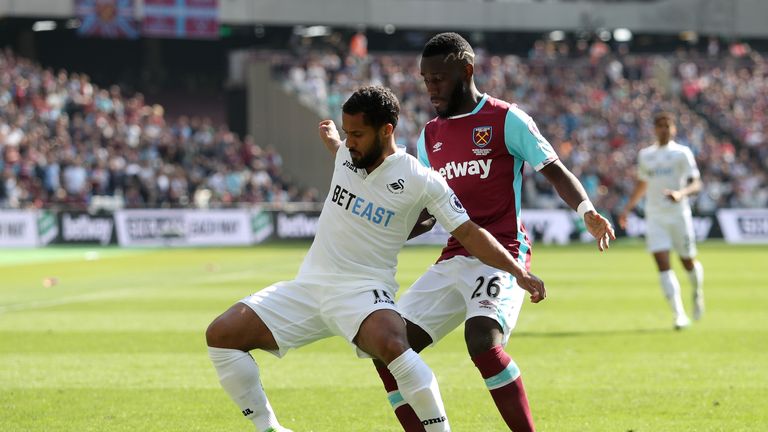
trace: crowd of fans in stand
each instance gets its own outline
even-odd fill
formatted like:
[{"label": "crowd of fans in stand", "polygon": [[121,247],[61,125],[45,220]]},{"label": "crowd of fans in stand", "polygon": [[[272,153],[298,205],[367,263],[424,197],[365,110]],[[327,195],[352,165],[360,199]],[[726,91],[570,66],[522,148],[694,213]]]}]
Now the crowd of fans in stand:
[{"label": "crowd of fans in stand", "polygon": [[[750,51],[703,54],[687,50],[666,55],[631,54],[622,49],[612,52],[606,44],[586,46],[578,53],[569,52],[566,45],[538,42],[526,58],[477,52],[476,81],[480,90],[517,104],[535,118],[542,133],[550,140],[560,156],[584,184],[591,197],[601,209],[617,211],[631,192],[637,150],[653,142],[652,115],[661,109],[678,114],[678,141],[692,148],[702,173],[705,189],[694,198],[695,211],[708,214],[722,207],[768,207],[768,118],[768,70],[761,55]],[[206,118],[165,119],[162,107],[148,105],[141,94],[124,95],[119,87],[99,88],[84,74],[50,71],[7,51],[0,53],[0,208],[52,207],[86,208],[94,196],[115,196],[124,207],[230,206],[251,203],[279,203],[319,200],[317,188],[300,191],[285,180],[279,153],[273,147],[261,148],[250,135],[243,138]],[[401,100],[401,117],[397,133],[399,143],[413,153],[421,127],[435,115],[420,80],[418,55],[351,53],[345,56],[331,50],[310,52],[305,56],[274,55],[274,73],[305,102],[319,109],[321,115],[339,119],[342,102],[359,86],[369,82],[391,87]],[[524,199],[527,207],[552,208],[563,205],[543,178],[527,168]]]},{"label": "crowd of fans in stand", "polygon": [[[765,66],[758,53],[748,53],[756,67],[738,68],[721,65],[735,64],[734,57],[717,53],[703,54],[683,51],[666,55],[631,54],[620,48],[614,54],[607,45],[594,44],[575,56],[566,46],[542,42],[535,44],[526,59],[511,55],[499,56],[478,51],[475,70],[476,83],[481,91],[517,104],[534,117],[543,135],[549,139],[562,159],[582,181],[591,197],[601,209],[618,211],[631,193],[638,149],[654,142],[652,115],[659,110],[671,111],[679,117],[677,141],[692,148],[702,173],[705,189],[694,198],[694,209],[700,213],[709,214],[722,207],[768,207],[768,142],[765,134],[768,85]],[[402,107],[398,133],[400,144],[412,152],[422,127],[434,114],[421,81],[417,54],[385,54],[341,57],[330,51],[320,52],[276,66],[276,72],[285,77],[285,84],[314,106],[324,107],[323,114],[338,117],[340,104],[357,86],[367,82],[390,86],[401,100]],[[524,199],[528,207],[552,208],[564,205],[545,180],[527,169]],[[682,97],[690,93],[694,80],[698,90],[694,99]]]},{"label": "crowd of fans in stand", "polygon": [[317,201],[317,192],[312,189],[302,192],[284,181],[281,156],[273,147],[262,148],[249,136],[241,138],[223,125],[214,125],[209,119],[180,117],[173,121],[167,121],[162,106],[146,104],[142,94],[124,95],[119,87],[100,88],[82,74],[52,71],[6,51],[0,53],[0,208],[49,208],[86,209],[95,196],[110,196],[118,199],[117,207],[168,207],[205,206],[218,207],[264,202],[276,204],[298,201]]},{"label": "crowd of fans in stand", "polygon": [[[751,52],[746,46],[739,44],[741,55],[726,57],[720,61],[702,60],[685,62],[680,66],[683,84],[683,96],[718,127],[741,143],[741,147],[735,152],[730,154],[713,169],[715,175],[711,179],[717,181],[719,177],[728,176],[738,179],[731,187],[738,198],[737,203],[742,206],[757,207],[766,207],[768,202],[768,114],[768,71],[765,58],[757,52]],[[729,188],[727,184],[719,184],[720,187]]]}]

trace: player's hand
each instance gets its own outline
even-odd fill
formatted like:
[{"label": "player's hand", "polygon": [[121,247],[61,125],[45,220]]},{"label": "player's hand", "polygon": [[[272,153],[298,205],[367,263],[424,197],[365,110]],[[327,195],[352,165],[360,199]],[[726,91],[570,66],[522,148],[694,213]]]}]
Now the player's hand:
[{"label": "player's hand", "polygon": [[527,272],[523,272],[521,276],[517,277],[517,282],[519,286],[530,293],[530,299],[532,303],[538,303],[546,298],[546,290],[543,281],[531,273]]},{"label": "player's hand", "polygon": [[332,148],[336,148],[340,146],[342,142],[340,135],[333,120],[324,120],[319,123],[318,130],[319,135],[322,140],[327,147]]},{"label": "player's hand", "polygon": [[[593,211],[589,211],[584,215],[585,227],[596,240],[597,238],[598,248],[601,252],[610,247],[610,240],[616,240],[614,230],[609,221],[597,212]],[[624,223],[626,223],[626,216],[624,219]]]},{"label": "player's hand", "polygon": [[626,229],[629,212],[627,211],[623,211],[618,217],[618,223],[619,225],[622,229]]},{"label": "player's hand", "polygon": [[673,202],[677,202],[676,203],[681,201],[683,197],[682,193],[676,190],[672,190],[666,189],[663,192],[666,198],[667,198]]}]

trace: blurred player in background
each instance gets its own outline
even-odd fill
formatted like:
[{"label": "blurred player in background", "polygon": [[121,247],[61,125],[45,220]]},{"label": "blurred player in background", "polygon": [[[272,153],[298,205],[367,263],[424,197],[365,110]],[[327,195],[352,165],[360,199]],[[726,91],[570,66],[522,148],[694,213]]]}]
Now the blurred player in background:
[{"label": "blurred player in background", "polygon": [[260,348],[281,357],[288,351],[334,335],[343,337],[356,347],[360,356],[370,355],[383,363],[401,390],[400,396],[413,407],[423,431],[450,431],[449,425],[434,374],[408,344],[405,323],[395,306],[397,255],[424,207],[466,247],[487,263],[512,273],[536,303],[546,297],[543,282],[530,273],[487,232],[469,220],[465,209],[441,176],[419,164],[417,160],[396,147],[394,133],[399,115],[399,103],[391,91],[382,87],[365,87],[355,92],[343,106],[343,128],[348,136],[344,147],[332,121],[322,121],[318,130],[327,148],[335,157],[332,184],[319,219],[317,233],[294,281],[279,282],[243,299],[213,321],[206,332],[209,354],[224,389],[259,431],[287,431],[278,422],[261,385],[259,368],[247,351]]},{"label": "blurred player in background", "polygon": [[[472,219],[488,231],[526,268],[530,268],[531,249],[529,240],[520,219],[523,163],[527,162],[546,177],[564,201],[584,219],[587,229],[598,241],[598,250],[603,251],[615,237],[610,223],[596,212],[580,182],[560,161],[548,141],[541,135],[532,118],[514,105],[479,92],[474,83],[474,51],[468,42],[456,33],[441,33],[428,41],[422,53],[421,71],[429,96],[438,115],[425,126],[418,141],[418,157],[422,164],[440,173],[465,205]],[[452,236],[437,261],[399,300],[398,305],[407,321],[409,341],[417,352],[436,342],[464,322],[467,349],[486,384],[506,424],[513,431],[533,431],[534,425],[519,369],[504,348],[515,325],[524,299],[524,292],[517,277],[484,264]],[[396,381],[382,364],[376,365],[397,416],[406,431],[421,431],[418,419],[400,396]],[[413,236],[432,228],[427,221],[414,229]]]},{"label": "blurred player in background", "polygon": [[673,140],[676,133],[675,118],[671,113],[660,113],[654,117],[654,126],[657,143],[639,151],[637,166],[637,183],[619,218],[620,226],[625,227],[629,212],[635,207],[643,195],[647,195],[645,208],[647,248],[654,256],[659,272],[660,283],[664,294],[674,313],[674,326],[678,329],[688,327],[690,322],[682,303],[680,284],[670,265],[670,251],[673,247],[680,256],[683,265],[688,273],[693,290],[693,318],[699,320],[704,312],[703,279],[703,266],[696,258],[696,246],[691,213],[688,196],[697,192],[701,189],[700,175],[693,155],[689,148],[679,144]]}]

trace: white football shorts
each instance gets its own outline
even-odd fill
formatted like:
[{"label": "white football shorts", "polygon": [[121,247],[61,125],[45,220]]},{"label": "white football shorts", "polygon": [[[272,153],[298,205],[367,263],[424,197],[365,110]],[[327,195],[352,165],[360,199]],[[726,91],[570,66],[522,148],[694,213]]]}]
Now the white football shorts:
[{"label": "white football shorts", "polygon": [[398,308],[406,319],[419,326],[429,334],[434,344],[468,319],[474,317],[488,317],[498,322],[504,333],[504,345],[508,340],[511,332],[515,327],[526,293],[510,274],[487,265],[473,257],[457,256],[433,265],[408,289],[398,301]]},{"label": "white football shorts", "polygon": [[646,240],[647,250],[652,253],[667,251],[674,249],[682,258],[695,258],[697,253],[692,217],[690,212],[684,212],[682,213],[656,214],[646,217]]},{"label": "white football shorts", "polygon": [[[269,351],[278,357],[283,357],[288,350],[301,347],[316,341],[333,336],[341,336],[352,344],[364,319],[376,310],[389,309],[397,311],[394,303],[395,293],[392,287],[369,281],[365,281],[355,285],[323,284],[311,284],[294,281],[278,282],[239,301],[250,307],[263,321],[271,331],[278,345],[279,351]],[[370,356],[355,347],[360,358],[370,358]]]}]

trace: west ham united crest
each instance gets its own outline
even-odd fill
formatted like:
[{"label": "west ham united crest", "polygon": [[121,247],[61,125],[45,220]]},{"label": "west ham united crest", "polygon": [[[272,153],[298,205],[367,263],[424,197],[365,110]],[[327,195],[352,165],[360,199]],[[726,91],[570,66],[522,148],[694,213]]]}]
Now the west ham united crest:
[{"label": "west ham united crest", "polygon": [[492,138],[492,126],[484,126],[480,127],[473,128],[473,141],[475,145],[481,148],[487,146],[490,142]]}]

